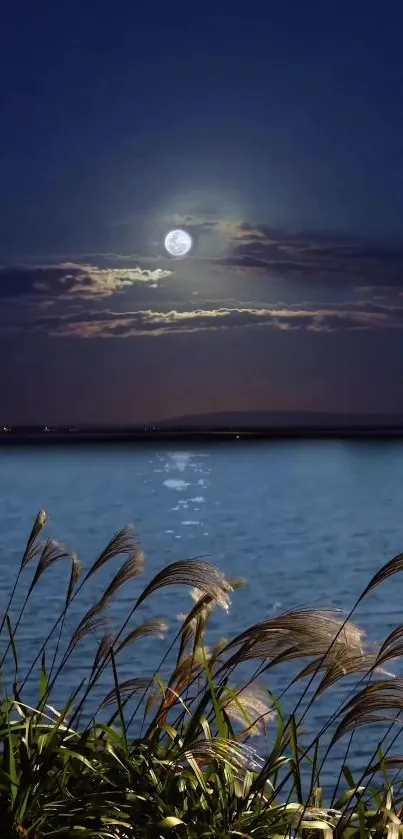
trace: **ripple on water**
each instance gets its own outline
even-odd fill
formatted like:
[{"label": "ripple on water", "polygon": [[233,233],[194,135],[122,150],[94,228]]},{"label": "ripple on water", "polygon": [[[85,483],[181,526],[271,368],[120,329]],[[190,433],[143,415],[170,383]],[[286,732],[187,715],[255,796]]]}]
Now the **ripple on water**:
[{"label": "ripple on water", "polygon": [[175,468],[180,471],[184,471],[188,465],[191,456],[190,453],[186,453],[182,452],[183,453],[167,453],[172,462],[166,466],[169,468]]},{"label": "ripple on water", "polygon": [[170,489],[178,491],[182,491],[186,489],[190,484],[184,480],[180,479],[168,479],[163,482],[163,485]]}]

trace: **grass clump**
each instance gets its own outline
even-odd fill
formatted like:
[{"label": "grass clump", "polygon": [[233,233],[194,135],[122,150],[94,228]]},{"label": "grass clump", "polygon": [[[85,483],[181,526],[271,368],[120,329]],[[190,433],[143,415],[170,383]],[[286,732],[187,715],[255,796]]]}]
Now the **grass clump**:
[{"label": "grass clump", "polygon": [[[241,582],[228,580],[215,567],[199,558],[166,565],[138,594],[120,628],[112,632],[107,620],[107,609],[124,585],[143,573],[144,558],[134,534],[128,528],[118,532],[84,575],[78,558],[54,541],[41,538],[48,517],[41,511],[34,522],[0,626],[1,651],[0,738],[0,836],[33,839],[45,837],[87,837],[113,839],[224,837],[327,839],[334,837],[393,839],[403,835],[403,787],[401,777],[403,761],[394,748],[400,734],[403,705],[403,679],[392,677],[384,667],[403,654],[403,625],[399,625],[378,648],[368,649],[362,632],[352,619],[356,606],[387,578],[403,570],[403,555],[396,556],[374,576],[348,616],[328,610],[300,608],[268,618],[230,639],[207,648],[206,632],[213,609],[230,607],[230,598]],[[119,674],[121,653],[146,636],[164,636],[168,624],[158,619],[141,620],[141,606],[166,586],[189,586],[194,601],[156,672],[122,680]],[[20,631],[30,599],[40,579],[59,560],[69,564],[70,572],[63,606],[29,666],[23,672],[18,653]],[[87,672],[60,709],[53,706],[53,697],[64,684],[76,649],[92,636],[98,638],[98,646]],[[85,612],[71,633],[67,628],[71,614],[76,615],[81,589],[93,586],[95,575],[120,556],[121,566],[94,605]],[[350,770],[349,759],[357,729],[375,724],[385,726],[372,754],[355,778]],[[303,724],[315,702],[338,685],[336,707],[313,736],[304,736]],[[293,672],[281,696],[275,696],[265,684],[273,669],[288,664]],[[333,790],[323,789],[322,776],[329,754],[343,742]],[[283,695],[301,688],[290,714],[283,711]],[[29,568],[33,569],[25,597],[16,609],[18,596]],[[99,689],[108,675],[109,690],[99,702]],[[38,701],[30,702],[34,680],[38,687]],[[341,700],[339,688],[344,679],[347,687]],[[244,666],[250,675],[241,679]]]}]

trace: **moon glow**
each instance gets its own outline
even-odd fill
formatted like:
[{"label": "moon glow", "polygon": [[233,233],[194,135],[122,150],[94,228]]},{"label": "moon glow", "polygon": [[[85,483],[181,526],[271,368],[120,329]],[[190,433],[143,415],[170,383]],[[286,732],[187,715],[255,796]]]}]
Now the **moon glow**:
[{"label": "moon glow", "polygon": [[190,250],[192,246],[192,237],[185,231],[180,229],[176,229],[168,232],[165,238],[164,244],[167,251],[171,256],[180,257],[185,256]]}]

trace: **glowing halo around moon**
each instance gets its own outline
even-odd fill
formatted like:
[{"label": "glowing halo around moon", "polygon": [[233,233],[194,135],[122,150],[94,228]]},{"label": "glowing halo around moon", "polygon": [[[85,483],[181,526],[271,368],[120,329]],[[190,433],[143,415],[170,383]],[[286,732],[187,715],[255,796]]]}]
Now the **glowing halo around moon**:
[{"label": "glowing halo around moon", "polygon": [[168,232],[165,237],[164,243],[166,251],[173,257],[182,257],[189,253],[192,247],[192,239],[188,232],[181,229],[175,229]]}]

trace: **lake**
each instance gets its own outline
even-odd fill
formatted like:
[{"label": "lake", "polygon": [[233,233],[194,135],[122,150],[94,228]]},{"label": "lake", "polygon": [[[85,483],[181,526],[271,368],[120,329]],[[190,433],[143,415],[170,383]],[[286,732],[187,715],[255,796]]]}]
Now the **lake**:
[{"label": "lake", "polygon": [[[114,533],[126,524],[133,524],[146,555],[145,580],[174,560],[203,555],[231,577],[246,577],[247,587],[233,595],[233,605],[229,615],[217,608],[212,619],[211,640],[230,636],[249,625],[282,610],[301,605],[350,608],[376,569],[403,549],[403,442],[375,442],[310,440],[261,443],[236,442],[186,450],[183,446],[4,448],[0,453],[0,563],[3,607],[11,590],[22,551],[37,512],[43,507],[51,517],[46,531],[77,553],[87,569]],[[20,640],[20,677],[28,666],[64,602],[69,569],[60,562],[43,576],[27,606],[26,617],[16,635]],[[403,579],[397,575],[362,603],[355,617],[373,641],[380,641],[402,619]],[[143,639],[120,662],[121,679],[151,673],[166,650],[167,641]],[[179,626],[177,615],[188,610],[192,602],[186,590],[167,588],[148,600],[142,610],[143,617],[167,617],[174,632]],[[67,626],[73,629],[84,612],[99,597],[119,566],[117,559],[101,572],[75,602]],[[90,652],[88,639],[76,652],[58,689],[66,695],[87,672]],[[111,620],[118,628],[143,584],[138,578],[122,589],[111,609]],[[315,711],[315,726],[326,718],[332,701],[326,698]],[[285,675],[270,675],[270,689],[280,691]],[[99,687],[99,699],[112,685],[106,673]],[[353,754],[356,765],[367,742],[361,739]],[[27,589],[23,585],[17,591],[15,615]],[[28,565],[26,582],[33,576]],[[341,696],[339,686],[332,697]]]}]

